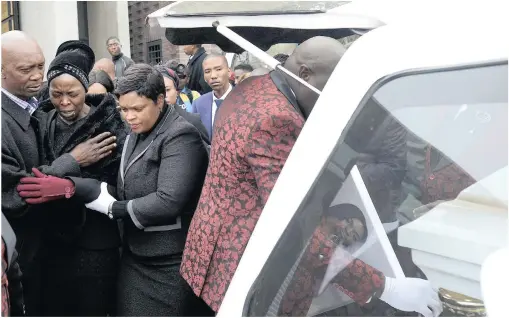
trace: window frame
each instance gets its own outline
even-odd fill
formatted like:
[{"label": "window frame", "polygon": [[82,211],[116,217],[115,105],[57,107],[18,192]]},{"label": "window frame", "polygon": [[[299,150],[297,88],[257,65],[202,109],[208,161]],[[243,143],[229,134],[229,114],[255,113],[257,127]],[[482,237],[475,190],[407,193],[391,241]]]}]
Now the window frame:
[{"label": "window frame", "polygon": [[[320,171],[298,206],[291,219],[267,258],[257,277],[253,282],[245,298],[242,313],[242,317],[253,316],[250,312],[250,306],[254,298],[254,294],[258,291],[263,280],[273,281],[269,275],[264,274],[269,268],[274,266],[270,263],[271,259],[278,258],[276,251],[280,246],[282,242],[296,221],[296,214],[301,211],[305,203],[311,194],[317,182],[327,168],[327,164],[331,162],[331,158],[337,150],[345,141],[347,136],[351,130],[350,129],[361,114],[362,110],[366,104],[371,98],[381,87],[390,82],[406,76],[411,76],[456,71],[487,67],[508,65],[507,59],[497,59],[490,61],[467,63],[444,67],[428,67],[405,70],[397,72],[384,76],[374,83],[367,91],[362,98],[359,104],[348,121],[335,145],[329,154],[326,160],[322,163]],[[264,297],[271,300],[266,305],[264,312],[266,313],[274,297],[267,297],[267,291],[264,289]],[[298,256],[299,255],[295,255],[295,259],[289,263],[289,270]],[[349,175],[351,167],[344,170],[345,174]],[[270,292],[275,295],[279,288]],[[261,315],[261,311],[254,314]]]},{"label": "window frame", "polygon": [[[147,56],[146,54],[147,59],[147,63],[151,65],[156,65],[162,61],[163,59],[163,50],[162,41],[161,39],[157,39],[149,42],[147,42]],[[152,54],[157,54],[155,53],[159,52],[159,61],[156,62],[151,59]],[[157,47],[158,45],[159,49],[160,50],[155,50],[151,52],[150,49],[152,47]]]},{"label": "window frame", "polygon": [[7,7],[7,13],[5,19],[2,15],[2,33],[4,33],[3,31],[3,27],[4,23],[8,23],[8,30],[6,31],[19,30],[21,29],[20,23],[19,6],[19,1],[1,1],[6,3]]}]

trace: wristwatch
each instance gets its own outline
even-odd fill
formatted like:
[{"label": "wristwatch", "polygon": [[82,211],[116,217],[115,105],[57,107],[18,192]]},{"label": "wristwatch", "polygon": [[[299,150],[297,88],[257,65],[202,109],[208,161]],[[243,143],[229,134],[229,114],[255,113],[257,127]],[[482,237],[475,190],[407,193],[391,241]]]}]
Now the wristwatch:
[{"label": "wristwatch", "polygon": [[108,207],[107,216],[111,219],[113,219],[113,214],[112,209],[114,201],[113,203],[112,201]]}]

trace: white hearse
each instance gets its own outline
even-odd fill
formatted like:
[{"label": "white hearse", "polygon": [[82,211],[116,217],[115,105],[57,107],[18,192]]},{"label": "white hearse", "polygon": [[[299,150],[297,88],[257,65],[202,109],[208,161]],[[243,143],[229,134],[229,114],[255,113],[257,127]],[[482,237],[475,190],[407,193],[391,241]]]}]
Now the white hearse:
[{"label": "white hearse", "polygon": [[[331,203],[350,203],[359,207],[366,216],[367,239],[351,254],[393,277],[403,277],[405,264],[397,250],[408,249],[412,265],[439,290],[446,314],[462,316],[486,316],[480,284],[481,265],[489,255],[507,246],[508,75],[508,30],[503,12],[507,12],[499,1],[381,1],[179,1],[153,13],[147,18],[150,25],[165,28],[168,40],[177,45],[205,43],[215,43],[226,52],[239,53],[247,49],[273,68],[285,70],[263,52],[278,43],[299,43],[318,34],[339,39],[356,34],[361,36],[348,48],[322,92],[315,90],[320,96],[297,141],[262,213],[218,313],[222,317],[255,316],[274,316],[313,231],[319,223],[324,193],[332,189],[336,194]],[[395,222],[386,222],[379,217],[380,212],[362,172],[356,161],[365,146],[380,136],[385,118],[394,118],[404,130],[407,139],[405,172],[394,205]],[[354,307],[350,298],[328,284],[337,272],[332,259],[308,312],[310,316],[371,314]],[[390,164],[374,157],[373,164]],[[332,184],[328,175],[334,175],[339,182]],[[371,308],[376,315],[389,313]]]}]

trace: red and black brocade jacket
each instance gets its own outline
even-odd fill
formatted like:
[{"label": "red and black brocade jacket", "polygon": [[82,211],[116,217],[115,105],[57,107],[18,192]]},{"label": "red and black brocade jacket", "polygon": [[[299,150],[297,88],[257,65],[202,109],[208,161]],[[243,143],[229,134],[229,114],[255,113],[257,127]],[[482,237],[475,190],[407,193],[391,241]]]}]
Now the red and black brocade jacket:
[{"label": "red and black brocade jacket", "polygon": [[[222,104],[216,115],[209,165],[202,193],[188,233],[180,270],[181,275],[189,284],[197,296],[201,297],[214,311],[218,311],[227,289],[267,200],[298,136],[304,124],[304,118],[284,94],[279,90],[270,74],[262,76],[250,77],[239,84]],[[357,299],[364,301],[373,295],[373,291],[359,293]],[[367,272],[367,264],[353,264],[363,267],[362,272]],[[348,285],[342,286],[349,291]],[[351,289],[353,296],[357,293]]]},{"label": "red and black brocade jacket", "polygon": [[423,204],[426,204],[443,200],[452,200],[456,198],[460,192],[467,188],[477,181],[463,171],[460,167],[450,160],[446,159],[444,155],[430,145],[425,148],[425,162],[424,173],[421,185],[422,196],[421,199]]},{"label": "red and black brocade jacket", "polygon": [[1,314],[3,318],[9,316],[10,311],[10,307],[8,287],[7,270],[8,266],[7,259],[5,243],[2,238],[1,249],[1,266],[2,270],[1,277]]},{"label": "red and black brocade jacket", "polygon": [[[380,298],[385,282],[385,276],[379,271],[360,260],[353,258],[351,254],[336,244],[330,237],[332,233],[327,230],[328,226],[322,222],[315,230],[300,262],[283,296],[279,309],[278,316],[293,316],[298,317],[307,315],[313,299],[317,294],[318,289],[324,278],[328,266],[334,254],[334,262],[340,262],[343,268],[332,280],[329,284],[343,292],[359,304],[363,305],[373,297]],[[337,224],[338,228],[343,225]]]},{"label": "red and black brocade jacket", "polygon": [[268,74],[247,79],[233,89],[216,114],[209,165],[201,196],[188,233],[180,271],[182,276],[192,288],[213,310],[217,312],[242,255],[271,191],[304,124],[304,119],[275,85]]}]

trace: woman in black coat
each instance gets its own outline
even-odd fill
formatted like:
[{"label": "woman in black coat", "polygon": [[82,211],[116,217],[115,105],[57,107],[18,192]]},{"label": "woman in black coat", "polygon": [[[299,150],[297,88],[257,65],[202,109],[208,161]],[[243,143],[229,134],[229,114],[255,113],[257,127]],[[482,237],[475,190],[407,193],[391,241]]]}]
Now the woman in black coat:
[{"label": "woman in black coat", "polygon": [[[82,201],[72,198],[68,200],[53,201],[46,205],[48,226],[44,238],[47,247],[43,269],[44,282],[43,309],[42,316],[100,316],[113,315],[117,273],[119,261],[120,236],[118,226],[106,216],[87,209]],[[60,46],[48,72],[47,98],[40,103],[39,108],[47,112],[48,118],[44,134],[43,147],[46,161],[52,162],[61,155],[69,152],[78,145],[93,137],[109,131],[116,136],[118,145],[122,145],[127,135],[128,131],[117,110],[114,96],[110,94],[96,95],[86,95],[88,84],[88,74],[94,62],[95,57],[91,49],[83,43],[76,41],[67,41]],[[81,176],[112,183],[116,180],[120,164],[121,152],[114,150],[112,154],[96,163],[86,167],[81,167]],[[34,203],[33,198],[26,201]]]},{"label": "woman in black coat", "polygon": [[119,176],[114,184],[91,179],[75,178],[66,179],[54,178],[41,178],[32,185],[40,189],[37,194],[42,201],[65,197],[66,187],[75,193],[74,198],[82,198],[88,208],[98,211],[101,216],[106,215],[113,220],[124,220],[124,241],[117,292],[117,315],[122,316],[203,316],[213,314],[205,303],[198,299],[180,275],[179,267],[189,225],[198,201],[208,165],[208,157],[206,147],[197,129],[178,114],[173,107],[165,104],[165,87],[162,75],[149,65],[137,64],[127,69],[124,77],[119,78],[116,89],[120,108],[132,130],[125,143],[122,153]]}]

